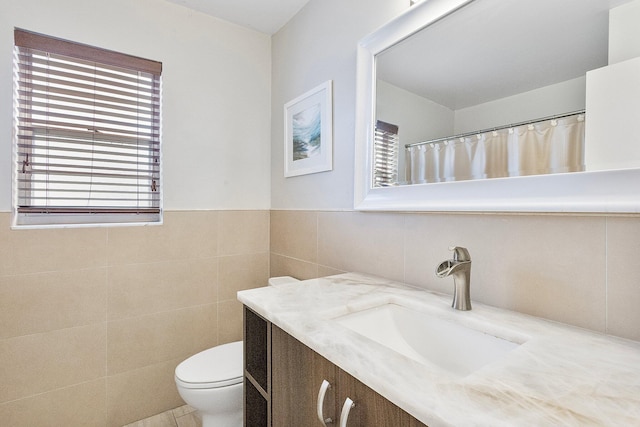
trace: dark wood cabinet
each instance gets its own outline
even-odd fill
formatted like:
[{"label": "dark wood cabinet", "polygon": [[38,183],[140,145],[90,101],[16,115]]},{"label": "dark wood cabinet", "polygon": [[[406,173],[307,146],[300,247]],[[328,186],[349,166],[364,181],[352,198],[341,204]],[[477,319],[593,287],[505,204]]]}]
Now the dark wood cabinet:
[{"label": "dark wood cabinet", "polygon": [[[332,419],[325,424],[329,427],[338,426],[344,402],[349,398],[354,402],[355,406],[349,410],[347,427],[419,427],[423,424],[367,386],[276,326],[270,324],[245,307],[245,341],[245,351],[249,351],[251,347],[248,342],[258,342],[249,335],[257,331],[261,333],[262,329],[251,325],[254,316],[266,323],[269,331],[266,335],[271,342],[265,347],[268,354],[266,371],[271,376],[266,388],[262,388],[252,376],[249,361],[257,359],[256,355],[245,354],[245,385],[248,385],[250,392],[245,391],[245,426],[300,427],[322,427],[318,414],[318,402],[323,381],[327,381],[330,385],[325,394],[321,412],[324,419]],[[258,389],[259,396],[250,396]],[[269,406],[266,411],[264,405]]]},{"label": "dark wood cabinet", "polygon": [[[425,425],[391,402],[352,376],[338,368],[337,388],[338,392],[337,400],[341,406],[348,397],[356,404],[350,411],[347,425],[349,426],[404,427],[419,427]],[[337,409],[342,410],[342,406]]]},{"label": "dark wood cabinet", "polygon": [[336,417],[335,398],[336,366],[276,326],[272,326],[272,406],[273,426],[322,426],[317,416],[317,402],[319,390],[324,379],[333,386],[326,392],[323,414],[335,421]]}]

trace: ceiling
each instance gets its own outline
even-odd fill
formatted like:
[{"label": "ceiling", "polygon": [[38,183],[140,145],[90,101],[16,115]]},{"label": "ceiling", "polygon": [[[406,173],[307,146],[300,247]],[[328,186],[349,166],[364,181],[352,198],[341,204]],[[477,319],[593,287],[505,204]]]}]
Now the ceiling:
[{"label": "ceiling", "polygon": [[298,12],[309,0],[166,0],[172,3],[184,6],[191,9],[249,28],[268,34],[274,34]]},{"label": "ceiling", "polygon": [[474,2],[455,13],[435,23],[378,56],[377,73],[378,78],[455,110],[509,96],[582,76],[589,70],[607,65],[608,35],[608,13],[610,8],[624,3],[629,0],[521,0],[515,1],[484,0]]}]

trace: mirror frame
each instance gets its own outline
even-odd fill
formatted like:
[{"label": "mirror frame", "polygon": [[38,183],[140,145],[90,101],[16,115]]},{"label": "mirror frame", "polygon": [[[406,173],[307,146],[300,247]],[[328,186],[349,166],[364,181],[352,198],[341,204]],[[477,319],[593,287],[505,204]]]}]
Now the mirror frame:
[{"label": "mirror frame", "polygon": [[364,211],[500,212],[640,213],[640,168],[487,179],[480,180],[407,185],[390,187],[372,187],[373,140],[375,119],[376,55],[440,19],[444,18],[469,3],[483,0],[424,0],[361,40],[357,47],[355,134],[354,209]]}]

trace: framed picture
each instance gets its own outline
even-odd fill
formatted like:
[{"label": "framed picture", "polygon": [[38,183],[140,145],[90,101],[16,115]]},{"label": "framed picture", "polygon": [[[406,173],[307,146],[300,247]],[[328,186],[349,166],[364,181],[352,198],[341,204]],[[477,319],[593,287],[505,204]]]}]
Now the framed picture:
[{"label": "framed picture", "polygon": [[285,104],[284,108],[285,126],[284,173],[285,177],[289,177],[332,170],[332,80],[326,82]]}]

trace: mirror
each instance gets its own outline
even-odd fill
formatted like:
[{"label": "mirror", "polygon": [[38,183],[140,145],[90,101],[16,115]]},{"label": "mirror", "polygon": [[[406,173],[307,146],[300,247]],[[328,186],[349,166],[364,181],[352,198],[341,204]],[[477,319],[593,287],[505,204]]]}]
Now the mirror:
[{"label": "mirror", "polygon": [[[358,47],[358,82],[357,86],[355,208],[365,210],[450,210],[610,212],[638,212],[640,195],[630,182],[639,174],[640,152],[630,138],[620,138],[621,131],[611,132],[611,128],[640,113],[637,103],[640,63],[634,59],[614,58],[627,41],[620,41],[624,20],[612,18],[610,27],[610,9],[625,5],[630,0],[520,0],[514,3],[497,0],[425,0],[361,41]],[[391,143],[399,140],[396,153],[386,145],[389,134]],[[614,114],[610,105],[624,105]],[[612,80],[621,88],[611,90]]]}]

